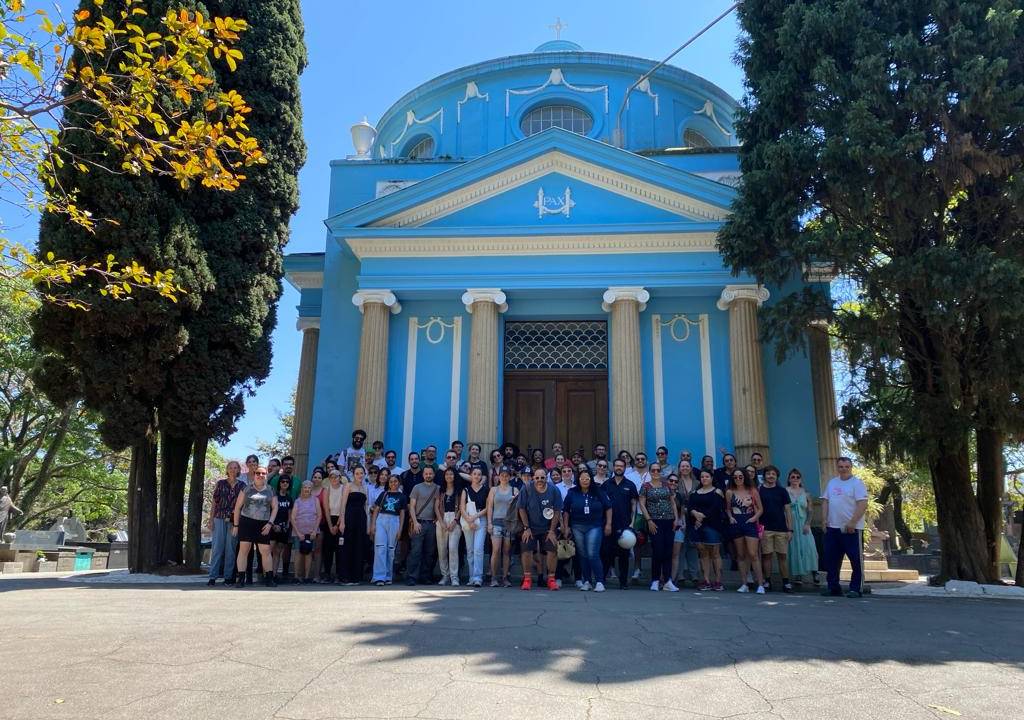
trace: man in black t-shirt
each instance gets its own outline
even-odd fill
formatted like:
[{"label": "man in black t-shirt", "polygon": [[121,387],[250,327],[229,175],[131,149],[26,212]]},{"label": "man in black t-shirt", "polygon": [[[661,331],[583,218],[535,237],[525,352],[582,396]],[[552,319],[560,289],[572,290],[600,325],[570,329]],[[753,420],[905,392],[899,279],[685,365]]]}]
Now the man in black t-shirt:
[{"label": "man in black t-shirt", "polygon": [[612,508],[612,533],[604,538],[602,545],[602,563],[606,578],[613,561],[618,561],[617,575],[621,589],[627,589],[629,582],[629,568],[630,550],[619,547],[618,540],[624,530],[631,528],[639,497],[635,484],[624,476],[625,464],[622,459],[616,459],[613,463],[613,476],[599,487],[607,497]]},{"label": "man in black t-shirt", "polygon": [[792,536],[792,527],[791,500],[788,490],[778,484],[779,470],[773,464],[764,468],[764,483],[759,492],[763,510],[761,520],[764,530],[761,543],[762,553],[762,565],[764,572],[766,590],[771,588],[771,573],[773,556],[777,559],[782,579],[784,592],[791,593],[793,589],[789,579],[788,556],[788,546]]}]

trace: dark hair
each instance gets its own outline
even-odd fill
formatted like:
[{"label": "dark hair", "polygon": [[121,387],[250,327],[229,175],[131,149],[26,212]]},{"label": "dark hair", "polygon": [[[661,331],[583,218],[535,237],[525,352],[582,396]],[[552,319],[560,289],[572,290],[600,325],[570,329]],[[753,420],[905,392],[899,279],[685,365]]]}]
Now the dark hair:
[{"label": "dark hair", "polygon": [[465,443],[459,439],[455,439],[451,441],[450,446],[453,448],[455,444],[463,445],[461,446],[465,447]]},{"label": "dark hair", "polygon": [[709,478],[714,479],[713,473],[710,471],[705,469],[701,469],[698,474],[698,480],[702,485],[702,480],[704,475],[708,475]]},{"label": "dark hair", "polygon": [[317,473],[319,471],[322,477],[325,475],[325,471],[323,467],[319,466],[315,466],[311,472],[311,477]]},{"label": "dark hair", "polygon": [[411,459],[413,455],[417,456],[419,459],[420,455],[421,454],[415,451],[410,451],[408,454],[407,459]]},{"label": "dark hair", "polygon": [[361,435],[364,440],[366,439],[367,435],[367,434],[364,430],[360,429],[357,429],[352,432],[352,436],[350,436],[354,439],[357,435]]},{"label": "dark hair", "polygon": [[382,450],[384,448],[384,444],[380,439],[373,441],[372,445],[371,443],[371,448],[376,449],[379,445]]},{"label": "dark hair", "polygon": [[764,473],[766,474],[770,471],[774,471],[777,476],[781,477],[781,473],[778,467],[774,465],[769,465],[764,468]]},{"label": "dark hair", "polygon": [[841,456],[836,460],[837,464],[844,461],[849,462],[852,466],[853,462],[850,457],[845,456]]},{"label": "dark hair", "polygon": [[663,446],[659,446],[656,450],[656,454],[661,453],[662,451],[666,454],[668,454],[668,449],[666,446],[662,445]]},{"label": "dark hair", "polygon": [[606,443],[601,442],[596,442],[598,443],[595,443],[594,447],[595,451],[598,447],[605,447],[607,450],[607,446]]},{"label": "dark hair", "polygon": [[576,480],[578,486],[581,480],[585,474],[589,480],[593,483],[593,476],[589,470],[590,469],[581,469],[578,474]]},{"label": "dark hair", "polygon": [[285,462],[290,461],[294,464],[295,460],[294,456],[290,455],[285,455],[285,456],[281,458],[280,462],[283,464]]},{"label": "dark hair", "polygon": [[442,475],[442,479],[445,484],[447,484],[448,476],[450,472],[452,477],[453,487],[457,485],[458,477],[456,472],[453,467],[446,467]]},{"label": "dark hair", "polygon": [[473,443],[468,444],[470,445],[467,447],[471,450],[475,447],[478,451],[482,451],[482,446],[478,443]]},{"label": "dark hair", "polygon": [[388,454],[392,454],[396,456],[397,459],[397,453],[395,450],[391,449],[387,449],[386,451],[385,449],[384,455],[387,456]]},{"label": "dark hair", "polygon": [[725,459],[730,457],[735,461],[736,461],[736,457],[733,453],[729,452],[725,452],[722,456],[723,464],[724,464]]},{"label": "dark hair", "polygon": [[245,462],[247,465],[250,461],[250,460],[254,462],[259,463],[259,458],[256,454],[251,454],[247,456],[246,455]]},{"label": "dark hair", "polygon": [[734,490],[739,487],[736,483],[736,473],[740,473],[743,479],[743,487],[749,491],[755,490],[756,482],[754,482],[749,479],[745,470],[737,466],[729,476],[728,485],[727,487]]}]

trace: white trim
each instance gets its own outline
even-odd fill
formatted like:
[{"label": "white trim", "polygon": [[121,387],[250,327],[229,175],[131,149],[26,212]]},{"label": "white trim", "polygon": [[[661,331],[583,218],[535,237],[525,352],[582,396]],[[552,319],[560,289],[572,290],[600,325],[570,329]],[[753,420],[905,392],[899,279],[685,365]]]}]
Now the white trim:
[{"label": "white trim", "polygon": [[291,271],[286,273],[286,279],[298,290],[322,288],[323,284],[323,270],[315,271]]},{"label": "white trim", "polygon": [[453,323],[452,342],[453,346],[451,395],[449,437],[453,439],[459,437],[459,429],[461,394],[461,340],[462,316],[454,316]]},{"label": "white trim", "polygon": [[723,221],[729,216],[729,210],[569,155],[559,150],[551,150],[535,158],[445,194],[433,200],[370,223],[370,227],[418,227],[481,202],[499,194],[526,184],[539,177],[557,172],[600,188],[681,216],[700,221]]},{"label": "white trim", "polygon": [[[654,93],[650,84],[650,78],[644,78],[636,87],[637,91],[645,94],[654,100],[654,110],[655,116],[659,116],[659,98],[658,94]],[[629,109],[629,99],[627,95],[627,109]]]},{"label": "white trim", "polygon": [[481,93],[475,81],[467,81],[464,99],[456,101],[457,109],[457,124],[461,124],[461,107],[472,99],[476,98],[489,103],[489,93]]},{"label": "white trim", "polygon": [[656,445],[665,445],[665,422],[664,389],[661,332],[661,314],[652,314],[653,383]]},{"label": "white trim", "polygon": [[418,237],[412,238],[364,237],[344,239],[357,259],[403,257],[461,257],[572,255],[608,255],[649,253],[718,252],[717,234],[713,232],[687,233],[613,234],[595,234],[534,236]]},{"label": "white trim", "polygon": [[298,331],[303,331],[310,329],[315,329],[319,330],[321,326],[321,319],[319,316],[315,317],[307,317],[301,316],[297,318],[296,327]]},{"label": "white trim", "polygon": [[768,300],[770,296],[769,290],[761,285],[747,284],[749,285],[726,285],[721,294],[720,298],[715,305],[722,311],[728,310],[733,302],[741,300],[750,300],[756,302],[758,307]]},{"label": "white trim", "polygon": [[395,146],[402,141],[409,129],[415,124],[426,124],[430,122],[440,115],[440,133],[443,137],[444,110],[442,106],[432,114],[422,119],[417,118],[414,110],[408,110],[406,114],[406,122],[401,133],[395,140],[390,143],[390,153],[393,158],[395,151]]},{"label": "white trim", "polygon": [[461,300],[471,315],[473,311],[473,305],[477,302],[491,302],[498,306],[498,313],[504,313],[508,310],[507,298],[504,292],[496,288],[470,288],[462,295]]},{"label": "white trim", "polygon": [[403,451],[402,462],[406,461],[411,450],[415,399],[416,349],[417,351],[418,317],[409,317],[409,324],[407,350],[403,435]]},{"label": "white trim", "polygon": [[710,328],[710,319],[708,314],[703,313],[699,315],[700,329],[700,346],[704,431],[706,444],[705,453],[714,457],[717,445],[715,435],[712,367],[709,332]]},{"label": "white trim", "polygon": [[505,116],[508,117],[510,113],[510,95],[529,95],[537,93],[550,86],[563,86],[573,91],[583,93],[604,92],[604,115],[609,113],[609,100],[608,85],[580,86],[573,85],[566,80],[561,68],[552,68],[546,81],[541,85],[532,88],[522,89],[506,89]]},{"label": "white trim", "polygon": [[623,300],[631,300],[639,303],[639,311],[642,312],[646,309],[646,304],[650,299],[650,293],[645,289],[641,287],[611,287],[602,295],[602,308],[604,312],[610,312],[613,304],[618,301]]}]

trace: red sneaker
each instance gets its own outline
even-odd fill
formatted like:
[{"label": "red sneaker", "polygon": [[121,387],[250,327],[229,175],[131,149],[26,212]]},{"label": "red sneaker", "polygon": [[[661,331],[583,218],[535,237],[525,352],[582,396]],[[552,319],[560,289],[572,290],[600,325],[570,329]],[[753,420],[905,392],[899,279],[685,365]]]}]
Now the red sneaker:
[{"label": "red sneaker", "polygon": [[532,588],[532,577],[528,575],[524,577],[520,589],[524,591],[530,591]]},{"label": "red sneaker", "polygon": [[548,576],[547,581],[547,587],[549,591],[557,591],[559,588],[557,584],[557,580],[553,577]]}]

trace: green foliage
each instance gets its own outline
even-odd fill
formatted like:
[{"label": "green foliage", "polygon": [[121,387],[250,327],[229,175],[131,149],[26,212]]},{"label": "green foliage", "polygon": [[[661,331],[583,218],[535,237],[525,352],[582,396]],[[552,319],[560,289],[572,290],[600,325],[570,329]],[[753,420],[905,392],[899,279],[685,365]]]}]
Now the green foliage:
[{"label": "green foliage", "polygon": [[125,515],[127,478],[124,458],[103,445],[99,436],[97,415],[85,409],[81,402],[75,401],[60,406],[51,402],[33,379],[34,373],[49,359],[31,344],[28,307],[10,295],[0,293],[0,485],[8,485],[13,498],[26,515],[15,519],[18,525],[29,527],[48,527],[55,519],[72,513],[86,523],[115,523]]}]

